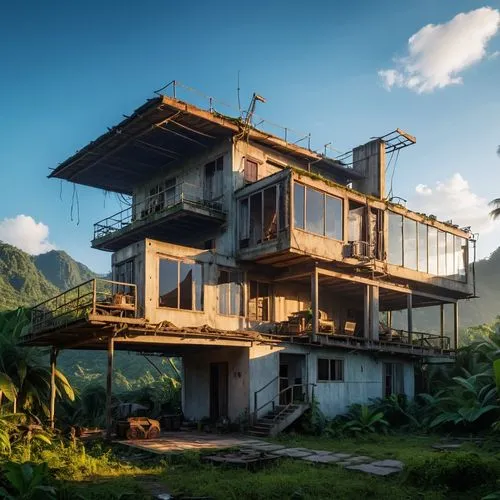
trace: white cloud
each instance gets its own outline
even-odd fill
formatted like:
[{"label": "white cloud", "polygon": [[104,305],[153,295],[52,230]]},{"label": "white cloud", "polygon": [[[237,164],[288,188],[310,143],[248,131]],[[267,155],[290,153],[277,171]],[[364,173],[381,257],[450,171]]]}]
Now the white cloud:
[{"label": "white cloud", "polygon": [[489,216],[490,208],[486,199],[479,196],[471,191],[468,181],[464,179],[460,173],[455,173],[452,177],[443,181],[438,181],[434,188],[420,183],[415,189],[415,197],[407,204],[414,211],[435,215],[438,220],[451,220],[460,226],[470,226],[474,233],[486,234],[494,230],[496,223]]},{"label": "white cloud", "polygon": [[496,35],[500,26],[500,12],[490,7],[484,7],[465,13],[460,13],[448,22],[441,24],[428,24],[411,36],[408,41],[408,56],[394,60],[396,68],[379,70],[378,74],[387,90],[393,87],[405,87],[417,93],[431,92],[435,89],[462,83],[461,73],[469,67],[487,57],[486,47],[490,39]]},{"label": "white cloud", "polygon": [[22,215],[18,215],[13,218],[5,218],[0,221],[0,240],[15,246],[32,255],[36,255],[47,252],[56,248],[48,239],[49,233],[49,227],[41,222],[37,222],[30,216]]}]

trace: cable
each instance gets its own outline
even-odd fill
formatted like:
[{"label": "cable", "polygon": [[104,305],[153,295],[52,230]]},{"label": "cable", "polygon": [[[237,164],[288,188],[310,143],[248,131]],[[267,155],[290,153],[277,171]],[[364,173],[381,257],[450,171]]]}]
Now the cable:
[{"label": "cable", "polygon": [[393,182],[395,171],[397,164],[400,150],[398,148],[395,161],[393,167],[390,184],[390,189],[388,197],[389,199],[392,197],[393,191]]},{"label": "cable", "polygon": [[73,190],[71,206],[70,214],[70,218],[73,223],[74,219],[73,215],[74,211],[75,203],[76,201],[77,217],[77,227],[80,223],[80,213],[79,200],[77,188],[76,184],[73,184]]}]

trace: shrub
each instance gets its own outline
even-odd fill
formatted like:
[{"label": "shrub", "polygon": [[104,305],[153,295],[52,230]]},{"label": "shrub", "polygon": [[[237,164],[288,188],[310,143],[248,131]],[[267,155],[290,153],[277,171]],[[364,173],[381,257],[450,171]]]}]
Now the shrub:
[{"label": "shrub", "polygon": [[406,481],[419,487],[432,489],[443,487],[450,490],[459,491],[465,491],[482,486],[494,486],[500,470],[500,462],[494,459],[482,457],[474,453],[462,452],[453,452],[449,453],[440,453],[428,458],[417,458],[408,463]]}]

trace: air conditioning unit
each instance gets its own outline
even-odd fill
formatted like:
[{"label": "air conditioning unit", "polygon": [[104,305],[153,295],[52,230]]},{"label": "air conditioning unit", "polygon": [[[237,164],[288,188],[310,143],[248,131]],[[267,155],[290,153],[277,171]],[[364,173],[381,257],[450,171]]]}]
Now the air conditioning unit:
[{"label": "air conditioning unit", "polygon": [[373,258],[374,254],[372,246],[368,242],[362,241],[351,241],[346,245],[345,250],[345,256],[347,257],[356,258],[364,260]]}]

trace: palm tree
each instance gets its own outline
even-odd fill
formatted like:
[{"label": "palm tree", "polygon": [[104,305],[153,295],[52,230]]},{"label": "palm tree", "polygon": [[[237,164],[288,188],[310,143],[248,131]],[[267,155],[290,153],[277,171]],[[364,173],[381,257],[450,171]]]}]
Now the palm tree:
[{"label": "palm tree", "polygon": [[[21,309],[0,314],[0,408],[4,397],[12,403],[12,412],[25,411],[35,415],[48,415],[47,402],[49,398],[50,386],[50,370],[47,363],[45,353],[39,349],[20,345],[19,341],[24,328],[30,323],[28,311]],[[74,391],[65,376],[56,369],[56,391],[58,396],[74,400]]]}]

